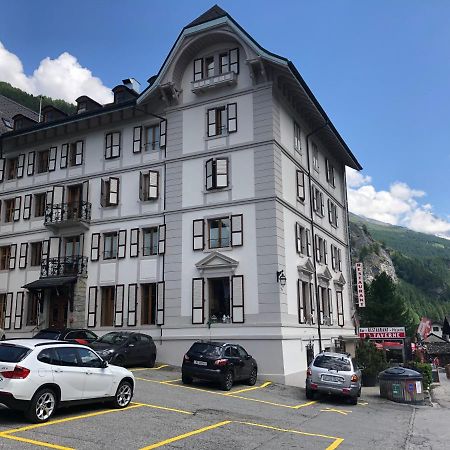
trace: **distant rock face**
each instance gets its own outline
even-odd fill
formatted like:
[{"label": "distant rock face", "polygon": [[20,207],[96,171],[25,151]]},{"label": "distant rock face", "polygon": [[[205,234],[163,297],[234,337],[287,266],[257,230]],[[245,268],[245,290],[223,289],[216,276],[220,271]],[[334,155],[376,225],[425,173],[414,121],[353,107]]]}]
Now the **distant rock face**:
[{"label": "distant rock face", "polygon": [[359,262],[363,262],[364,272],[364,281],[370,283],[372,282],[374,278],[382,272],[384,272],[392,278],[394,282],[398,281],[394,266],[389,254],[378,242],[373,239],[364,225],[362,226],[351,222],[349,223],[350,235],[352,264]]}]

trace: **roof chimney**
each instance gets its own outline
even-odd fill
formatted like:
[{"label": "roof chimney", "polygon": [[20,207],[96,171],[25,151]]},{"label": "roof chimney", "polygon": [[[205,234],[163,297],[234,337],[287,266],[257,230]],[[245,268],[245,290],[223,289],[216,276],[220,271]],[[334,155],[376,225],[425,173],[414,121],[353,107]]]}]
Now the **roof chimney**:
[{"label": "roof chimney", "polygon": [[122,83],[128,88],[135,91],[135,92],[139,94],[140,92],[140,84],[136,79],[132,78],[130,78],[122,80]]}]

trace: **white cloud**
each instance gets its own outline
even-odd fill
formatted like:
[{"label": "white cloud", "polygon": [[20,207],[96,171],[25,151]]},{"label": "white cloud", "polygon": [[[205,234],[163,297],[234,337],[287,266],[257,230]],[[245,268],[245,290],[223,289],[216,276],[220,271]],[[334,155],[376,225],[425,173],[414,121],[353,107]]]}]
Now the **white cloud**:
[{"label": "white cloud", "polygon": [[356,214],[391,224],[403,226],[420,232],[437,235],[450,239],[450,218],[445,219],[437,217],[433,214],[431,203],[422,203],[418,201],[426,195],[424,191],[413,189],[403,182],[396,182],[391,185],[388,191],[384,190],[377,191],[372,184],[372,178],[358,173],[352,169],[347,169],[349,211]]},{"label": "white cloud", "polygon": [[75,57],[65,51],[55,59],[47,57],[41,61],[38,68],[29,76],[24,73],[22,62],[16,55],[8,51],[0,41],[0,80],[5,81],[33,95],[37,95],[41,94],[55,98],[62,99],[72,103],[81,95],[86,95],[101,103],[108,103],[112,101],[113,97],[111,90],[107,87],[103,85],[102,81],[97,77],[93,76],[90,70],[81,66]]}]

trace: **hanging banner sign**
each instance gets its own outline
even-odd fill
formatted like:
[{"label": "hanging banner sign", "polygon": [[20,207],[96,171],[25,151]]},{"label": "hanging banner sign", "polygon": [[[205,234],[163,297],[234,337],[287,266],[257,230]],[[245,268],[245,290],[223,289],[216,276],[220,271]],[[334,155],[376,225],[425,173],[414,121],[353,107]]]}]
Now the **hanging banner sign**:
[{"label": "hanging banner sign", "polygon": [[356,276],[356,285],[357,291],[358,305],[361,309],[361,307],[365,307],[365,294],[364,290],[363,269],[363,264],[361,263],[357,263],[355,264]]},{"label": "hanging banner sign", "polygon": [[359,337],[363,339],[365,338],[376,339],[385,339],[389,338],[400,339],[404,339],[406,336],[405,327],[372,327],[368,328],[359,328]]}]

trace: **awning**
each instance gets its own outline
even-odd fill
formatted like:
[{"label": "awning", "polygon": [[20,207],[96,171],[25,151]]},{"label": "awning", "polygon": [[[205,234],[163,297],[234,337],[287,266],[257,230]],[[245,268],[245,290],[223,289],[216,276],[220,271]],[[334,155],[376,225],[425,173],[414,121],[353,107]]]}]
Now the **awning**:
[{"label": "awning", "polygon": [[39,290],[47,288],[59,287],[67,285],[76,283],[78,277],[72,276],[67,276],[63,277],[56,277],[42,278],[29,283],[21,287],[31,290]]}]

